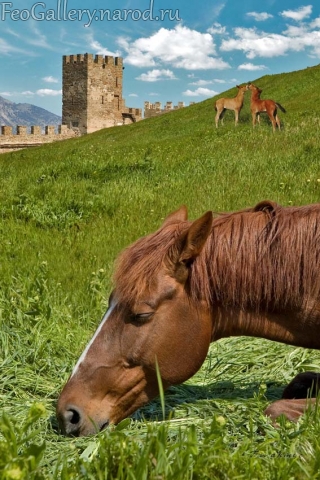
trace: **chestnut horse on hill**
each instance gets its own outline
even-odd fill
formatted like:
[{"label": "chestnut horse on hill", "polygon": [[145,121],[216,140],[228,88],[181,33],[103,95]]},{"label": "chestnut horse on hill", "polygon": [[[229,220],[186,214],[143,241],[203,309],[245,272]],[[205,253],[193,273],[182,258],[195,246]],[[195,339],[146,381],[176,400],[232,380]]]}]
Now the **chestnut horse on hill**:
[{"label": "chestnut horse on hill", "polygon": [[[187,207],[182,207],[167,217],[160,229],[140,239],[123,251],[118,260],[114,278],[114,289],[110,297],[108,309],[98,329],[78,361],[59,398],[57,406],[57,414],[62,430],[68,435],[87,435],[103,429],[110,423],[117,423],[154,398],[159,393],[156,364],[159,368],[164,388],[183,382],[195,374],[205,360],[210,343],[224,337],[243,335],[259,337],[308,348],[320,349],[320,204],[284,208],[270,201],[264,201],[254,207],[232,213],[216,215],[209,211],[195,221],[187,221]],[[307,400],[286,399],[274,404],[267,413],[273,418],[281,413],[295,412],[296,417],[306,408]],[[291,388],[288,396],[294,396],[295,389]]]},{"label": "chestnut horse on hill", "polygon": [[264,100],[260,99],[260,97],[262,90],[253,84],[249,84],[247,89],[251,90],[251,111],[252,115],[253,125],[254,127],[256,125],[256,121],[258,118],[258,123],[260,123],[260,113],[265,112],[267,113],[269,117],[273,127],[273,131],[275,131],[277,125],[280,130],[280,121],[277,112],[278,107],[282,112],[287,113],[283,106],[279,103],[269,99]]},{"label": "chestnut horse on hill", "polygon": [[217,113],[215,117],[216,128],[218,126],[219,118],[223,124],[223,117],[226,109],[230,110],[234,110],[235,114],[235,125],[237,125],[239,119],[239,115],[244,103],[244,95],[247,90],[247,86],[238,86],[237,84],[238,92],[235,98],[221,98],[216,101],[215,105],[215,109]]}]

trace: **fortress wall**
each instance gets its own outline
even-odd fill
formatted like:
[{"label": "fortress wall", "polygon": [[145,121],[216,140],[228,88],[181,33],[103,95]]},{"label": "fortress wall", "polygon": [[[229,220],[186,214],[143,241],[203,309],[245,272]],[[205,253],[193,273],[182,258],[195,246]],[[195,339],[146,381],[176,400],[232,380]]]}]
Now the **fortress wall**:
[{"label": "fortress wall", "polygon": [[[157,102],[153,103],[146,101],[144,103],[144,118],[150,118],[155,117],[174,110],[180,109],[185,107],[185,106],[184,102],[178,102],[178,105],[174,106],[172,101],[167,101],[163,109],[162,106],[161,102]],[[190,102],[189,106],[190,105],[194,104],[196,102]]]},{"label": "fortress wall", "polygon": [[0,143],[0,153],[33,146],[39,146],[43,144],[64,140],[78,136],[77,130],[70,129],[65,125],[58,125],[58,133],[56,133],[54,126],[46,126],[44,134],[42,131],[42,127],[38,126],[32,126],[29,134],[29,128],[25,126],[17,126],[16,129],[17,133],[13,133],[13,128],[9,126],[1,126]]}]

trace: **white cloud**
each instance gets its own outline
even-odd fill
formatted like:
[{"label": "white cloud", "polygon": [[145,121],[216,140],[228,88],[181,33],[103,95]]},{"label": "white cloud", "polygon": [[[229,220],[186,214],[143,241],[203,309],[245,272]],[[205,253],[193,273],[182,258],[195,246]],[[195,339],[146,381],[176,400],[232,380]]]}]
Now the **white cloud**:
[{"label": "white cloud", "polygon": [[17,38],[21,38],[21,37],[18,33],[13,30],[9,28],[7,28],[6,31],[8,33],[11,35],[16,37]]},{"label": "white cloud", "polygon": [[25,96],[29,97],[34,96],[34,92],[27,90],[28,91],[18,92],[11,92],[7,91],[3,92],[0,92],[0,96],[15,97],[21,96]]},{"label": "white cloud", "polygon": [[208,30],[207,28],[207,32],[213,35],[217,34],[222,35],[226,33],[226,27],[222,26],[220,23],[216,22],[215,22],[212,27],[211,26]]},{"label": "white cloud", "polygon": [[15,95],[15,93],[13,92],[3,91],[5,92],[0,92],[0,96],[11,97]]},{"label": "white cloud", "polygon": [[36,94],[40,96],[57,96],[62,94],[62,90],[43,89],[42,89],[40,89],[36,91]]},{"label": "white cloud", "polygon": [[43,34],[41,32],[38,27],[36,22],[34,21],[30,21],[29,24],[31,29],[32,37],[25,37],[23,40],[27,42],[29,44],[33,45],[37,47],[45,48],[51,50],[53,49],[53,46],[49,43],[48,42],[47,37]]},{"label": "white cloud", "polygon": [[45,76],[47,77],[43,77],[43,80],[48,83],[59,83],[59,80],[56,78],[52,76]]},{"label": "white cloud", "polygon": [[303,20],[311,15],[312,11],[312,5],[308,5],[299,8],[295,10],[285,10],[279,14],[285,18],[287,18],[292,19],[296,21],[299,21]]},{"label": "white cloud", "polygon": [[215,83],[224,84],[226,83],[226,81],[222,79],[214,79],[214,81]]},{"label": "white cloud", "polygon": [[152,92],[152,93],[147,94],[150,96],[159,96],[159,93]]},{"label": "white cloud", "polygon": [[22,96],[31,97],[35,95],[38,95],[42,97],[47,96],[58,96],[62,94],[62,90],[42,89],[40,89],[35,92],[28,90],[20,92],[0,92],[0,96],[15,97]]},{"label": "white cloud", "polygon": [[235,37],[224,40],[221,45],[221,50],[225,51],[242,50],[250,60],[256,57],[266,57],[270,58],[287,54],[290,51],[299,52],[310,48],[312,53],[319,56],[320,48],[320,31],[316,30],[312,31],[305,29],[300,29],[295,32],[295,36],[280,34],[268,33],[252,28],[234,28]]},{"label": "white cloud", "polygon": [[138,97],[138,95],[134,93],[132,93],[128,95],[130,96],[128,97]]},{"label": "white cloud", "polygon": [[33,56],[34,54],[29,52],[29,51],[21,49],[9,44],[7,41],[2,38],[0,38],[0,54],[9,55],[16,53],[22,54],[25,55]]},{"label": "white cloud", "polygon": [[297,37],[303,35],[308,32],[308,28],[305,26],[300,26],[288,25],[286,30],[282,32],[283,34],[288,36],[291,37]]},{"label": "white cloud", "polygon": [[245,63],[238,66],[238,70],[246,70],[251,71],[264,70],[268,68],[264,65],[257,65],[250,63]]},{"label": "white cloud", "polygon": [[[221,45],[221,50],[226,52],[234,50],[242,50],[246,54],[248,58],[252,59],[256,57],[266,57],[270,58],[286,54],[288,51],[292,50],[298,52],[302,51],[309,43],[307,40],[305,35],[292,38],[288,36],[272,33],[260,32],[253,28],[234,28],[235,38],[224,40]],[[317,44],[316,38],[314,38]]]},{"label": "white cloud", "polygon": [[126,63],[139,67],[146,67],[155,66],[161,64],[168,64],[176,68],[181,68],[189,70],[224,69],[229,68],[229,64],[220,58],[216,57],[216,50],[212,36],[208,33],[201,33],[197,31],[181,25],[177,25],[173,30],[162,28],[148,38],[140,38],[134,41],[123,37],[118,38],[118,45],[127,52]]},{"label": "white cloud", "polygon": [[175,80],[177,79],[174,74],[171,70],[159,69],[155,69],[143,74],[142,74],[138,77],[135,79],[147,82],[154,82],[162,80]]},{"label": "white cloud", "polygon": [[212,12],[213,17],[219,17],[220,14],[225,7],[226,6],[226,2],[222,2],[215,5],[214,6]]},{"label": "white cloud", "polygon": [[203,86],[211,84],[215,83],[214,82],[213,80],[201,80],[200,78],[200,80],[193,82],[189,83],[189,85]]},{"label": "white cloud", "polygon": [[216,91],[205,88],[200,87],[194,91],[192,91],[189,89],[184,92],[183,91],[183,95],[193,97],[203,96],[207,97],[214,96],[218,94]]},{"label": "white cloud", "polygon": [[117,51],[113,52],[106,48],[102,46],[99,42],[94,39],[93,35],[89,33],[86,36],[88,43],[90,49],[94,51],[95,54],[107,56],[113,56],[118,57],[116,56],[121,56],[121,52]]},{"label": "white cloud", "polygon": [[313,28],[320,28],[320,17],[317,17],[317,18],[313,20],[310,24],[310,27]]},{"label": "white cloud", "polygon": [[249,12],[248,11],[247,16],[252,17],[257,21],[264,21],[270,18],[273,18],[273,15],[269,14],[265,12]]}]

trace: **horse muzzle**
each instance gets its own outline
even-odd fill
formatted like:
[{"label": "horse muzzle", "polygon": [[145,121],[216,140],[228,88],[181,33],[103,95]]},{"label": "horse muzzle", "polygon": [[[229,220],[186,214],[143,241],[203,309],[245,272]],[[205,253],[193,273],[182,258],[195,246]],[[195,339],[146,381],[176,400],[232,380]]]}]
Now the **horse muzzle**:
[{"label": "horse muzzle", "polygon": [[107,427],[110,423],[108,419],[96,419],[89,417],[85,415],[81,408],[74,405],[68,405],[63,409],[57,408],[57,416],[61,432],[65,435],[77,437],[82,436],[92,435],[97,433],[101,431]]}]

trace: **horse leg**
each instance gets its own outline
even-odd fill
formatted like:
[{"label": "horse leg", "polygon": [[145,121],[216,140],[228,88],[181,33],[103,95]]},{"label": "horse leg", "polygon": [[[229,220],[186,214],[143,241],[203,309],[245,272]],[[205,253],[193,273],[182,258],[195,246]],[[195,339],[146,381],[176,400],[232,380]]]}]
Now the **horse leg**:
[{"label": "horse leg", "polygon": [[277,112],[275,116],[276,123],[278,127],[279,131],[281,129],[280,124],[280,120],[277,114]]},{"label": "horse leg", "polygon": [[240,110],[236,109],[235,112],[235,126],[237,126],[239,120],[239,116]]},{"label": "horse leg", "polygon": [[288,420],[296,422],[305,412],[309,408],[313,407],[318,399],[314,398],[310,398],[308,399],[284,399],[276,401],[269,405],[265,411],[265,415],[271,418],[274,426],[278,426],[276,419],[282,415],[286,417]]},{"label": "horse leg", "polygon": [[267,111],[269,118],[272,124],[273,132],[275,132],[276,126],[276,121],[273,115],[274,114],[272,114],[268,111]]},{"label": "horse leg", "polygon": [[320,373],[312,372],[304,372],[297,375],[287,386],[283,392],[282,397],[284,399],[300,399],[309,397],[316,397],[320,389]]},{"label": "horse leg", "polygon": [[216,128],[218,128],[218,124],[220,116],[220,112],[221,113],[217,108],[217,114],[216,112],[215,120]]},{"label": "horse leg", "polygon": [[252,119],[253,127],[255,127],[256,123],[257,116],[256,112],[252,112]]},{"label": "horse leg", "polygon": [[313,406],[316,402],[316,397],[320,390],[320,373],[312,372],[304,372],[297,375],[287,386],[284,390],[282,395],[282,399],[272,403],[265,411],[265,414],[270,417],[276,426],[275,419],[281,415],[283,415],[291,421],[297,421],[301,415],[305,412],[307,408]]},{"label": "horse leg", "polygon": [[222,120],[223,110],[224,109],[217,109],[217,113],[215,117],[216,128],[218,128],[218,124],[219,120]]},{"label": "horse leg", "polygon": [[226,110],[225,107],[222,111],[220,116],[221,124],[224,125],[224,115]]}]

